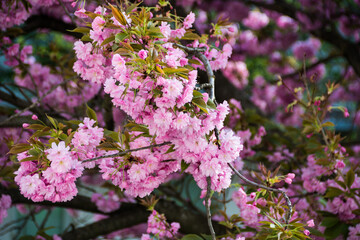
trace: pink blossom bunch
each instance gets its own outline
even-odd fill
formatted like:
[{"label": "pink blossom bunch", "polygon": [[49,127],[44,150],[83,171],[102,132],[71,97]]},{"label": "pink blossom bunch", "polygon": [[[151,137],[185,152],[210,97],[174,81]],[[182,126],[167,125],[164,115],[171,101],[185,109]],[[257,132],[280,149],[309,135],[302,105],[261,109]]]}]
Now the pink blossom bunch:
[{"label": "pink blossom bunch", "polygon": [[248,17],[243,20],[243,24],[247,27],[254,30],[259,30],[267,26],[270,20],[266,14],[256,11],[250,11]]},{"label": "pink blossom bunch", "polygon": [[[94,83],[86,84],[78,83],[74,81],[69,81],[65,88],[59,85],[64,81],[62,75],[52,73],[50,67],[37,63],[35,59],[32,55],[33,51],[32,46],[28,45],[22,47],[18,44],[12,44],[10,40],[5,38],[4,41],[4,45],[7,49],[5,52],[6,61],[5,62],[8,66],[15,67],[15,82],[20,86],[39,92],[40,97],[44,96],[42,101],[48,105],[56,109],[67,110],[73,110],[74,107],[78,106],[84,102],[89,100],[100,90],[100,85]],[[29,64],[28,74],[23,75],[23,67],[19,62],[19,61],[23,64]],[[85,94],[77,90],[80,85]],[[51,89],[58,85],[53,91]]]},{"label": "pink blossom bunch", "polygon": [[43,166],[37,161],[20,161],[30,156],[25,152],[18,154],[18,159],[20,162],[20,168],[14,173],[16,174],[15,181],[20,187],[20,192],[26,197],[35,202],[47,200],[52,202],[67,201],[71,200],[78,192],[75,183],[76,179],[82,175],[83,167],[80,162],[73,157],[70,151],[69,146],[65,146],[65,142],[61,142],[57,144],[53,142],[50,149],[46,150],[48,159],[50,163],[50,167]]},{"label": "pink blossom bunch", "polygon": [[[148,127],[150,135],[155,136],[156,143],[167,142],[174,144],[174,153],[164,154],[169,147],[162,147],[136,152],[131,155],[137,159],[132,159],[128,156],[115,159],[103,159],[99,165],[104,178],[121,187],[131,196],[145,196],[165,180],[168,175],[179,170],[182,158],[189,166],[185,171],[193,175],[198,184],[202,189],[206,188],[206,177],[211,177],[212,183],[212,189],[218,191],[230,185],[231,170],[226,164],[235,160],[242,148],[239,138],[231,130],[222,130],[219,135],[220,147],[216,145],[216,140],[213,132],[215,128],[222,129],[224,120],[229,110],[227,102],[219,105],[214,109],[209,108],[207,114],[201,113],[199,108],[195,107],[193,114],[184,110],[191,103],[196,82],[197,70],[188,71],[188,79],[172,76],[165,78],[161,74],[151,77],[143,72],[149,71],[143,66],[125,65],[126,62],[132,61],[131,57],[124,57],[118,54],[113,54],[111,61],[111,65],[101,60],[97,66],[108,69],[112,75],[108,76],[104,72],[95,79],[84,78],[91,81],[104,83],[104,91],[110,95],[115,106],[119,107],[134,120],[136,124],[143,124]],[[161,45],[166,52],[158,55],[159,60],[168,66],[175,69],[183,67],[188,64],[187,54],[171,42],[177,38],[181,38],[185,32],[185,28],[189,27],[193,21],[193,17],[191,13],[180,28],[172,30],[169,24],[162,22],[159,28],[163,36],[162,40],[167,42]],[[208,45],[194,41],[191,47],[206,47],[205,55],[210,61],[211,66],[216,70],[225,67],[232,50],[229,44],[225,44],[222,50],[210,49]],[[94,50],[92,44],[78,41],[75,45],[75,50],[79,60],[85,62]],[[137,148],[151,145],[150,139],[140,137],[130,144],[131,148]],[[136,55],[145,60],[144,51],[153,52],[149,44],[145,49],[139,51]],[[208,99],[208,94],[201,94],[200,98],[206,103]],[[102,29],[102,23],[96,24],[92,23],[93,27]],[[82,77],[84,72],[75,67],[74,68]],[[213,133],[207,140],[205,134]]]},{"label": "pink blossom bunch", "polygon": [[163,214],[159,214],[156,210],[153,210],[148,219],[148,225],[147,232],[148,234],[143,234],[141,238],[142,240],[146,240],[151,239],[150,235],[149,234],[152,234],[157,236],[161,239],[168,238],[174,238],[177,234],[180,228],[180,224],[176,222],[172,222],[171,224],[167,223],[166,220],[165,216]]},{"label": "pink blossom bunch", "polygon": [[360,232],[360,224],[357,224],[357,225],[353,227],[349,227],[349,235],[347,239],[350,240],[357,240],[359,238]]},{"label": "pink blossom bunch", "polygon": [[230,61],[227,65],[225,69],[223,71],[224,76],[237,88],[241,90],[242,89],[246,86],[247,86],[248,82],[249,73],[247,67],[245,63],[241,61]]},{"label": "pink blossom bunch", "polygon": [[3,194],[0,198],[0,223],[2,223],[3,219],[7,217],[7,211],[11,206],[12,200],[11,202],[11,197],[9,195]]},{"label": "pink blossom bunch", "polygon": [[101,194],[97,193],[93,193],[91,197],[91,201],[94,202],[99,210],[105,213],[111,212],[117,210],[120,206],[120,199],[116,194],[114,191],[109,191],[107,194],[108,197],[106,198]]},{"label": "pink blossom bunch", "polygon": [[[73,151],[76,151],[79,160],[83,160],[93,158],[97,156],[98,152],[96,148],[100,143],[104,135],[104,129],[93,125],[97,122],[94,120],[89,118],[85,118],[82,123],[79,124],[79,127],[75,133],[71,141],[74,147]],[[95,161],[87,162],[83,163],[83,167],[91,168],[95,167]]]},{"label": "pink blossom bunch", "polygon": [[249,226],[254,227],[259,225],[260,211],[260,209],[256,207],[256,202],[255,200],[253,204],[249,204],[246,202],[253,201],[255,197],[248,197],[247,195],[242,188],[239,188],[239,190],[235,191],[232,196],[232,198],[236,205],[240,210],[240,216],[244,219],[244,223]]},{"label": "pink blossom bunch", "polygon": [[91,158],[97,156],[96,149],[103,137],[103,129],[92,125],[96,122],[86,117],[83,122],[79,124],[79,128],[75,132],[70,145],[66,145],[64,141],[56,142],[52,142],[50,147],[44,150],[40,150],[45,157],[41,157],[41,161],[21,161],[24,159],[30,157],[28,151],[18,154],[18,159],[20,163],[20,167],[16,172],[15,182],[20,186],[21,193],[26,197],[36,201],[41,201],[46,200],[54,202],[65,201],[71,200],[78,192],[74,181],[82,175],[84,167],[94,167],[95,163],[89,162],[83,164],[78,160],[83,160],[86,158]]},{"label": "pink blossom bunch", "polygon": [[254,155],[255,155],[255,151],[251,149],[255,146],[260,144],[262,140],[262,137],[266,135],[266,131],[264,127],[262,125],[255,134],[252,134],[250,130],[251,129],[249,129],[242,131],[237,131],[236,135],[240,137],[241,139],[242,144],[247,147],[244,147],[243,151],[240,152],[240,156],[242,159],[250,157]]},{"label": "pink blossom bunch", "polygon": [[292,48],[293,50],[294,55],[298,60],[309,59],[313,58],[321,47],[321,43],[318,39],[312,38],[307,39],[309,40],[303,41],[299,41],[294,44]]},{"label": "pink blossom bunch", "polygon": [[303,186],[307,192],[314,192],[325,193],[327,187],[325,182],[321,182],[317,177],[318,177],[322,175],[330,175],[331,173],[330,171],[325,168],[321,166],[316,164],[316,160],[314,155],[309,155],[307,158],[308,163],[308,167],[307,168],[303,168],[301,178],[303,181]]}]

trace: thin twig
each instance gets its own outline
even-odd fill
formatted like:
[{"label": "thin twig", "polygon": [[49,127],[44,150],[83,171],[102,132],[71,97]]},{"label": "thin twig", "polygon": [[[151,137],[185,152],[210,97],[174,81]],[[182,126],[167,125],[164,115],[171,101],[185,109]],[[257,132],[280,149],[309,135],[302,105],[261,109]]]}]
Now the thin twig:
[{"label": "thin twig", "polygon": [[29,110],[34,107],[38,104],[48,95],[52,92],[58,87],[62,85],[67,83],[67,82],[71,80],[72,79],[68,79],[64,81],[56,85],[55,85],[50,89],[42,96],[36,101],[32,103],[32,104],[27,107],[23,109],[17,113],[11,116],[2,122],[1,121],[0,125],[6,123],[15,118],[19,116],[23,113]]},{"label": "thin twig", "polygon": [[[208,83],[200,85],[201,88],[209,88],[210,90],[209,97],[216,105],[215,94],[215,76],[212,69],[209,61],[205,55],[202,53],[206,51],[206,48],[196,48],[188,47],[178,44],[174,45],[184,50],[189,53],[195,54],[195,56],[199,58],[202,62],[204,65],[208,78]],[[208,227],[209,227],[212,238],[212,240],[216,240],[216,234],[213,227],[211,219],[211,211],[209,203],[210,202],[211,194],[211,178],[207,176],[207,191],[205,201],[206,210]],[[218,138],[218,132],[216,127],[215,129],[215,133],[217,140]],[[218,147],[220,150],[220,146],[218,140],[217,143]]]},{"label": "thin twig", "polygon": [[292,205],[290,200],[285,191],[278,189],[265,186],[266,185],[259,184],[248,179],[238,171],[230,164],[232,163],[228,163],[228,165],[234,172],[237,176],[245,182],[254,186],[264,189],[268,191],[280,193],[282,194],[286,201],[287,207],[288,205],[288,210],[287,215],[285,220],[286,222],[286,224],[288,224],[292,213]]},{"label": "thin twig", "polygon": [[139,148],[126,150],[115,154],[101,156],[89,159],[84,160],[81,162],[87,162],[94,161],[99,159],[108,158],[112,158],[126,155],[128,153],[143,150],[151,148],[158,147],[166,145],[171,144],[171,142],[163,142],[165,143],[151,145]]},{"label": "thin twig", "polygon": [[211,194],[211,177],[207,177],[207,191],[205,201],[207,217],[207,220],[211,235],[212,236],[212,240],[216,240],[216,235],[212,225],[211,214],[210,206]]}]

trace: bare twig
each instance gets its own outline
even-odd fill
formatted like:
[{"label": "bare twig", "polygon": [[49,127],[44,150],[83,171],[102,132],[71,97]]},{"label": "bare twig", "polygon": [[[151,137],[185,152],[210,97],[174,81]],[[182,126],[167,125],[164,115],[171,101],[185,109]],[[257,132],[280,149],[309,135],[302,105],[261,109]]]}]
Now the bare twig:
[{"label": "bare twig", "polygon": [[[189,53],[193,54],[201,60],[201,61],[204,65],[208,78],[208,83],[203,84],[199,87],[202,88],[206,88],[210,89],[209,97],[216,105],[215,94],[215,76],[212,69],[209,61],[205,55],[202,53],[206,51],[206,49],[204,48],[194,48],[185,46],[178,44],[174,45],[184,50]],[[213,240],[216,240],[216,236],[212,223],[211,219],[211,215],[210,204],[209,204],[211,197],[211,178],[207,176],[207,191],[205,200],[205,204],[207,216],[207,220],[211,235]],[[218,140],[218,132],[216,128],[215,130],[215,134]],[[220,148],[220,146],[218,143],[218,147]]]},{"label": "bare twig", "polygon": [[229,163],[228,164],[228,165],[239,178],[243,180],[243,181],[256,187],[264,189],[268,191],[273,192],[281,193],[285,199],[288,207],[287,215],[285,220],[286,222],[286,224],[288,224],[292,213],[292,205],[290,200],[285,191],[279,189],[268,187],[264,185],[254,182],[248,179],[238,171]]},{"label": "bare twig", "polygon": [[[192,48],[186,47],[178,44],[174,44],[178,47],[188,52],[193,53],[201,60],[204,65],[209,81],[209,86],[211,87],[211,91],[209,97],[216,105],[215,92],[215,77],[209,61],[202,52],[204,51],[203,48]],[[268,191],[281,193],[285,199],[288,207],[288,210],[286,218],[286,224],[288,224],[290,218],[292,213],[292,205],[290,200],[285,191],[265,186],[266,185],[259,184],[248,179],[239,172],[228,162],[229,167],[233,170],[235,174],[239,176],[243,181],[256,187],[264,189]],[[209,215],[208,215],[208,223],[213,239],[215,239],[213,233],[213,229],[211,223],[211,214],[210,217],[210,222],[209,219]],[[208,185],[206,200],[207,202],[210,198],[209,193],[209,183],[210,177],[207,177]],[[215,128],[215,135],[218,140],[219,138],[219,132],[217,128]],[[207,214],[209,214],[210,209],[208,209],[208,204],[206,202]],[[220,148],[220,145],[217,146]]]},{"label": "bare twig", "polygon": [[210,206],[211,194],[211,178],[209,177],[207,177],[207,191],[205,201],[206,208],[207,220],[210,231],[212,238],[212,240],[216,240],[216,235],[212,225],[211,214]]},{"label": "bare twig", "polygon": [[158,147],[166,145],[171,144],[171,142],[163,142],[165,143],[151,145],[139,148],[126,150],[115,154],[101,156],[89,159],[84,160],[81,162],[87,162],[94,161],[99,159],[108,158],[112,158],[126,155],[128,153],[143,150],[151,148]]},{"label": "bare twig", "polygon": [[38,104],[48,95],[56,89],[57,87],[67,83],[67,82],[71,80],[72,79],[67,79],[60,83],[56,85],[55,85],[50,89],[42,96],[36,101],[32,103],[32,104],[13,115],[6,119],[2,122],[0,124],[1,125],[10,121],[15,118],[19,116],[23,113],[33,108]]}]

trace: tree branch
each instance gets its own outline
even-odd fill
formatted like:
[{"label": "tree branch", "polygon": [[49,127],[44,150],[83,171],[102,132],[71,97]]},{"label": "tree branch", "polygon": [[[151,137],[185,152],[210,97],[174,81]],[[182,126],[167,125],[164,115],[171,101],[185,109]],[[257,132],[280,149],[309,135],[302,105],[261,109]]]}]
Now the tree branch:
[{"label": "tree branch", "polygon": [[151,148],[158,147],[166,145],[171,144],[171,142],[164,142],[160,144],[156,144],[143,147],[139,148],[126,150],[115,154],[101,156],[94,158],[84,160],[81,162],[87,162],[94,161],[99,159],[108,158],[112,158],[126,155],[128,153],[143,150]]},{"label": "tree branch", "polygon": [[[127,203],[122,203],[121,207],[117,210],[109,213],[103,213],[97,209],[96,205],[92,202],[90,198],[78,195],[72,200],[68,202],[61,202],[53,203],[48,201],[38,202],[33,202],[30,200],[23,197],[17,189],[7,189],[1,186],[0,187],[0,194],[8,194],[12,199],[12,204],[27,204],[56,207],[68,208],[107,215],[109,216],[109,218],[87,225],[81,228],[74,229],[69,232],[62,234],[62,239],[73,240],[86,240],[94,238],[100,235],[105,235],[115,231],[130,227],[141,223],[145,223],[150,213],[141,204]],[[204,215],[177,205],[173,202],[161,199],[156,205],[155,208],[158,212],[164,213],[167,219],[172,222],[179,222],[181,226],[180,231],[185,234],[189,233],[202,234],[209,234],[209,230],[206,222],[206,218]],[[225,227],[214,221],[214,227],[217,232],[224,234],[226,231]]]},{"label": "tree branch", "polygon": [[286,221],[286,224],[288,224],[291,217],[292,211],[292,205],[290,200],[285,191],[278,189],[265,186],[266,185],[259,184],[248,179],[234,168],[229,162],[228,165],[239,178],[243,180],[243,181],[256,187],[264,189],[268,191],[280,193],[282,194],[286,201],[286,203],[288,207],[288,209],[285,221]]}]

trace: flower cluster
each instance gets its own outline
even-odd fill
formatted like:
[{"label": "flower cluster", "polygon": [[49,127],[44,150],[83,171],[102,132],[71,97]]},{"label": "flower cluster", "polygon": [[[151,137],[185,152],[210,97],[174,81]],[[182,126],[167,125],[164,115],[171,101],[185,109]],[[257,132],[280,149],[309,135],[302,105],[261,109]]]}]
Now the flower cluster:
[{"label": "flower cluster", "polygon": [[148,225],[147,232],[148,234],[143,234],[141,238],[141,240],[151,240],[151,236],[149,234],[152,234],[156,236],[160,239],[169,238],[174,238],[177,234],[180,228],[180,224],[176,222],[172,222],[171,224],[167,223],[165,216],[163,214],[159,214],[155,209],[151,214],[148,219]]},{"label": "flower cluster", "polygon": [[[65,201],[71,200],[78,192],[75,182],[82,174],[84,167],[94,167],[87,163],[80,163],[84,158],[91,157],[97,154],[95,148],[98,145],[103,137],[103,129],[98,127],[93,127],[95,121],[85,117],[84,122],[79,124],[79,128],[74,132],[74,136],[70,145],[65,143],[65,141],[53,141],[48,143],[48,148],[37,139],[32,141],[33,144],[29,146],[30,150],[19,153],[17,157],[20,163],[20,167],[16,172],[15,182],[20,186],[21,193],[26,197],[36,201],[42,201],[46,200],[54,202]],[[32,126],[26,126],[31,128]]]},{"label": "flower cluster", "polygon": [[114,191],[110,191],[107,193],[108,197],[109,198],[105,198],[102,194],[97,193],[93,193],[91,197],[91,201],[94,202],[99,210],[105,213],[111,212],[118,209],[120,206],[120,200],[119,198]]},{"label": "flower cluster", "polygon": [[[212,189],[217,191],[226,188],[230,185],[231,170],[227,164],[235,160],[243,148],[239,138],[230,130],[223,129],[223,122],[229,110],[226,102],[216,106],[206,93],[202,93],[195,91],[197,72],[189,63],[189,55],[175,44],[182,37],[194,21],[194,14],[190,13],[177,29],[171,29],[170,23],[162,22],[158,27],[159,34],[152,39],[138,39],[134,42],[143,46],[135,52],[123,55],[106,52],[101,46],[101,39],[110,39],[112,34],[117,36],[127,34],[128,30],[132,28],[132,17],[136,12],[125,14],[121,13],[124,19],[116,19],[103,11],[101,16],[96,17],[91,24],[92,28],[89,37],[96,42],[92,44],[79,41],[74,45],[79,64],[75,64],[74,68],[85,80],[104,83],[104,91],[110,95],[115,106],[119,107],[134,120],[134,125],[148,128],[148,137],[132,131],[135,139],[130,142],[130,148],[137,148],[147,146],[155,143],[170,142],[173,147],[157,147],[150,150],[143,150],[128,156],[111,159],[103,159],[99,166],[105,179],[111,179],[113,183],[124,189],[131,196],[145,196],[166,179],[168,175],[179,170],[183,159],[187,167],[185,171],[193,175],[198,184],[203,189],[207,188],[206,177],[211,177]],[[208,45],[195,41],[189,46],[194,47],[205,48],[204,55],[208,58],[213,69],[224,68],[231,53],[231,48],[229,44],[225,44],[222,51],[215,49],[211,49]],[[91,69],[103,69],[96,74],[96,78],[87,78],[85,72]],[[107,29],[104,19],[111,22],[119,28]],[[103,56],[98,56],[101,52],[105,56],[112,54],[111,63],[106,62]],[[153,25],[151,14],[145,16],[144,20]],[[92,68],[82,67],[90,62],[97,62]],[[215,135],[215,128],[221,130],[217,139]],[[161,47],[154,43],[159,40],[163,42]],[[127,21],[127,25],[123,25],[117,21]],[[123,43],[130,43],[131,38]],[[100,61],[89,61],[96,58]],[[106,44],[114,45],[113,41]],[[97,33],[95,38],[93,32]]]}]

